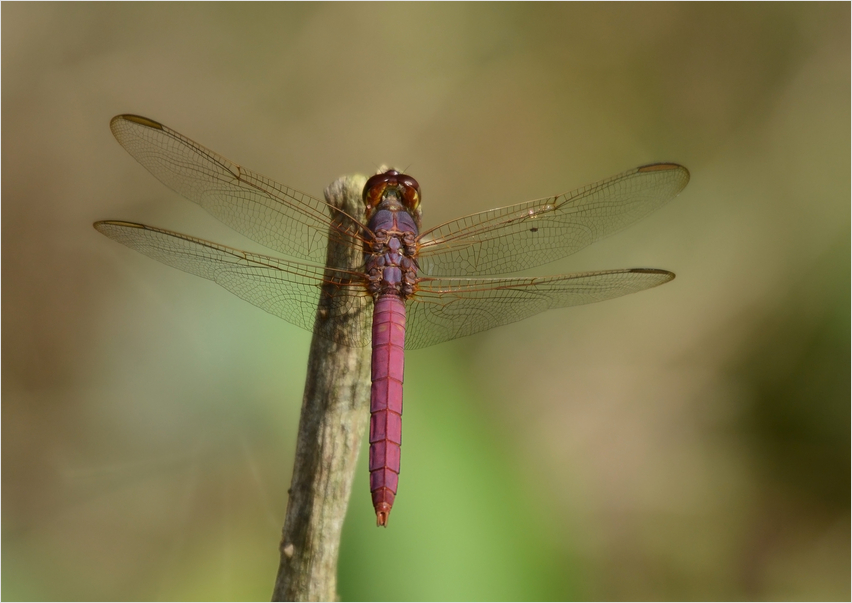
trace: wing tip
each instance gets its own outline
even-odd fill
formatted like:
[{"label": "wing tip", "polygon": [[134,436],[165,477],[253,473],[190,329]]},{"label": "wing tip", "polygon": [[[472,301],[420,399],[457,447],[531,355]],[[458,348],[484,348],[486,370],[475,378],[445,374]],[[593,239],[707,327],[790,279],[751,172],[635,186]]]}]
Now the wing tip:
[{"label": "wing tip", "polygon": [[659,162],[641,166],[636,169],[637,174],[638,173],[661,172],[670,171],[682,173],[685,178],[682,189],[689,182],[691,175],[689,171],[685,166],[672,162]]},{"label": "wing tip", "polygon": [[144,230],[149,228],[142,224],[118,220],[101,220],[93,223],[93,228],[102,234],[106,234],[110,227],[116,227],[140,229]]},{"label": "wing tip", "polygon": [[676,278],[676,274],[670,271],[661,269],[641,268],[634,268],[629,270],[630,273],[647,274],[655,274],[665,278],[661,281],[660,285],[671,281]]},{"label": "wing tip", "polygon": [[133,114],[119,114],[112,118],[110,122],[111,129],[117,124],[123,121],[127,121],[146,127],[163,130],[164,126],[160,123],[154,120],[141,116]]},{"label": "wing tip", "polygon": [[103,225],[109,225],[129,227],[142,229],[146,228],[143,224],[130,222],[121,220],[101,220],[93,223],[93,226],[96,228]]},{"label": "wing tip", "polygon": [[637,168],[638,173],[639,172],[668,171],[669,170],[684,170],[688,172],[687,168],[679,164],[671,162],[658,162],[655,163],[644,165]]}]

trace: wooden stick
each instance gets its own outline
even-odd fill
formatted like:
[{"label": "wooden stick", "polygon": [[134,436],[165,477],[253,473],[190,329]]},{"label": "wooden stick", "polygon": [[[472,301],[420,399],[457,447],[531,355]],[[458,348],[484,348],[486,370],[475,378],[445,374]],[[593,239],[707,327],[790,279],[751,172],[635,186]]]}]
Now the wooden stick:
[{"label": "wooden stick", "polygon": [[[332,601],[338,599],[336,583],[340,539],[361,441],[368,418],[370,387],[370,347],[350,348],[315,334],[311,345],[289,500],[280,545],[280,563],[273,594],[272,601]],[[362,176],[346,176],[332,183],[325,191],[326,201],[363,222],[362,190],[366,179]],[[327,267],[355,269],[363,264],[362,252],[334,243],[335,237],[329,237]],[[324,290],[318,309],[318,320],[355,321],[360,324],[341,327],[369,328],[371,316],[336,316],[332,301],[333,289]]]}]

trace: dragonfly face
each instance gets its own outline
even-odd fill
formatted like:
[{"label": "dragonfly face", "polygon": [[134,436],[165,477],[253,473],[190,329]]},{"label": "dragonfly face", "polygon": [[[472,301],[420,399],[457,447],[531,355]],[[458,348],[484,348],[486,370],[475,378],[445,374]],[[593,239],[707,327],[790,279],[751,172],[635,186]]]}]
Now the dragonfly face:
[{"label": "dragonfly face", "polygon": [[363,196],[366,209],[366,219],[370,219],[376,209],[381,207],[394,210],[404,209],[415,219],[415,223],[419,230],[421,217],[420,202],[420,186],[414,178],[391,169],[381,173],[377,174],[368,179],[364,187]]},{"label": "dragonfly face", "polygon": [[[101,233],[166,264],[212,280],[251,303],[302,328],[351,346],[373,345],[370,452],[371,490],[379,525],[385,525],[397,490],[401,437],[403,350],[425,347],[523,319],[546,310],[607,300],[663,284],[675,278],[670,271],[645,268],[621,269],[537,277],[492,276],[520,271],[560,259],[641,219],[677,195],[688,184],[689,172],[679,164],[665,163],[642,166],[572,192],[469,215],[420,232],[420,187],[415,179],[392,169],[369,178],[363,191],[368,224],[361,223],[323,201],[294,190],[233,163],[154,120],[122,114],[111,121],[111,129],[122,146],[158,179],[242,234],[278,252],[313,262],[309,264],[234,249],[176,232],[123,221],[101,221],[94,225]],[[333,285],[335,306],[344,315],[373,311],[372,329],[331,325],[315,320],[317,302],[322,285]],[[364,254],[364,266],[356,271],[323,267],[328,239]]]}]

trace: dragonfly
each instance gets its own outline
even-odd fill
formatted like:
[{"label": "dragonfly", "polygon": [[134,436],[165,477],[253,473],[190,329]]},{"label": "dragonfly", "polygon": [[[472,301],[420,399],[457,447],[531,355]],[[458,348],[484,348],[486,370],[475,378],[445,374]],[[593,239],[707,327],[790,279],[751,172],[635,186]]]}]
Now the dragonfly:
[{"label": "dragonfly", "polygon": [[[675,163],[657,163],[638,167],[574,191],[469,215],[421,230],[421,187],[413,177],[389,168],[367,179],[363,191],[364,213],[362,220],[325,201],[297,191],[229,161],[157,121],[128,113],[113,118],[109,126],[119,143],[156,178],[239,233],[279,253],[311,262],[306,263],[243,251],[173,231],[125,221],[97,221],[93,227],[106,236],[163,263],[213,281],[252,304],[295,325],[348,346],[372,346],[369,465],[371,494],[378,526],[386,526],[397,493],[400,468],[404,350],[422,348],[518,321],[547,310],[602,301],[662,285],[676,277],[671,271],[646,268],[618,269],[539,277],[505,276],[563,258],[641,219],[678,195],[689,182],[689,170]],[[330,289],[334,306],[342,315],[372,315],[372,323],[329,324],[317,317],[318,298]],[[354,270],[325,267],[328,240],[363,255],[363,265]]]}]

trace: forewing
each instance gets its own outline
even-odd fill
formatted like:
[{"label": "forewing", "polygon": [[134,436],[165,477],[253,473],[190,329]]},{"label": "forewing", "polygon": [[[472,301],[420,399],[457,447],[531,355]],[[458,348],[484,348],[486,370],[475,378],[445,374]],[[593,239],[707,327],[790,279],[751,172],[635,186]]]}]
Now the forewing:
[{"label": "forewing", "polygon": [[553,261],[574,253],[593,242],[622,229],[658,208],[677,195],[689,181],[688,170],[680,165],[667,163],[639,167],[573,192],[470,215],[447,223],[423,233],[418,262],[423,274],[427,276],[501,274],[523,270]]},{"label": "forewing", "polygon": [[521,320],[550,309],[599,302],[658,286],[673,279],[675,275],[668,271],[652,269],[626,269],[572,274],[537,278],[437,279],[424,278],[418,285],[416,294],[407,304],[406,349],[415,349],[429,346]]},{"label": "forewing", "polygon": [[[366,291],[363,276],[355,272],[319,267],[246,252],[182,234],[135,223],[115,221],[95,222],[95,228],[108,237],[165,264],[213,281],[248,302],[297,326],[354,347],[370,344],[369,324],[372,299]],[[321,294],[327,296],[332,314],[338,317],[353,317],[367,321],[360,329],[357,320],[330,321],[317,319],[317,307]]]},{"label": "forewing", "polygon": [[133,115],[119,115],[112,119],[110,127],[118,142],[141,164],[168,187],[201,206],[216,218],[240,233],[265,246],[289,255],[324,264],[328,237],[342,243],[360,247],[363,229],[360,223],[333,206],[255,173],[216,154],[164,125],[149,119]]}]

